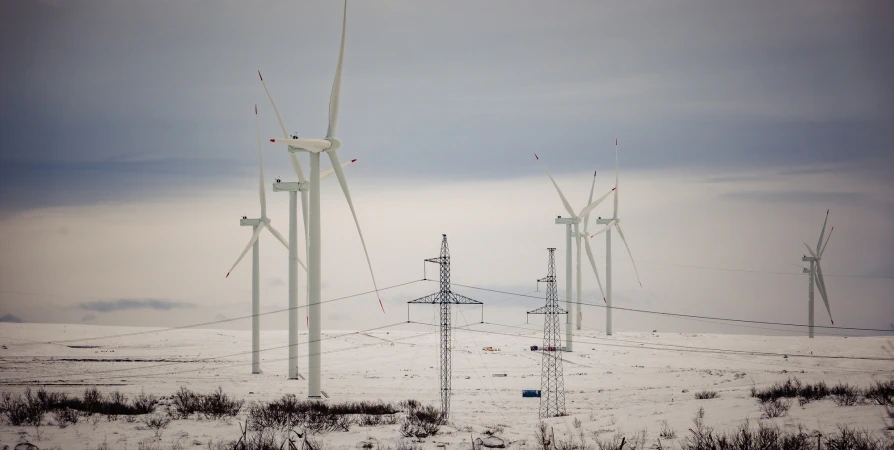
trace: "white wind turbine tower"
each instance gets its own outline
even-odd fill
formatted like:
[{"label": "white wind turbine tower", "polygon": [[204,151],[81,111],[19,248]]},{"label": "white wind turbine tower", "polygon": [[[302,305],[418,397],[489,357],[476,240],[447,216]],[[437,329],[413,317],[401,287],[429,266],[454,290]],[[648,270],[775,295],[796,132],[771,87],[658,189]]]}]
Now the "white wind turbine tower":
[{"label": "white wind turbine tower", "polygon": [[620,226],[620,219],[618,216],[618,141],[616,138],[616,164],[615,168],[616,180],[614,191],[614,205],[613,218],[607,219],[597,218],[597,223],[607,225],[589,237],[605,232],[606,236],[606,286],[605,291],[606,295],[605,299],[606,307],[606,335],[612,335],[612,268],[611,245],[611,229],[615,228],[621,238],[630,257],[638,282],[642,288],[642,286],[634,260],[628,244]]},{"label": "white wind turbine tower", "polygon": [[808,304],[809,326],[809,338],[814,338],[814,286],[815,284],[820,293],[830,317],[830,321],[834,326],[834,321],[832,318],[826,289],[820,264],[820,261],[833,231],[835,230],[833,226],[825,242],[823,242],[823,238],[828,220],[829,210],[827,210],[826,216],[822,230],[817,243],[815,252],[808,244],[804,244],[807,248],[811,256],[802,256],[802,261],[810,263],[810,267],[802,270],[809,275],[809,299]]},{"label": "white wind turbine tower", "polygon": [[280,233],[272,227],[271,222],[266,213],[266,201],[263,171],[263,159],[259,129],[257,104],[255,105],[256,127],[259,157],[259,192],[261,211],[260,218],[254,219],[242,218],[240,222],[241,226],[252,226],[254,231],[252,236],[245,248],[226,275],[227,278],[243,258],[251,247],[253,251],[252,292],[252,374],[261,374],[259,359],[259,241],[260,232],[266,228],[272,234],[288,249],[289,245]]},{"label": "white wind turbine tower", "polygon": [[[308,224],[308,258],[309,268],[308,272],[309,330],[309,378],[308,397],[313,398],[321,398],[320,372],[321,368],[321,322],[320,292],[321,286],[321,234],[320,211],[320,153],[327,153],[353,216],[369,267],[375,291],[378,298],[378,291],[369,256],[340,161],[336,152],[341,146],[341,142],[336,136],[337,129],[340,88],[344,51],[347,1],[345,1],[339,56],[330,98],[329,111],[329,125],[325,139],[301,139],[295,138],[271,139],[271,142],[287,144],[290,152],[305,151],[309,153],[311,169],[310,178]],[[384,312],[383,302],[379,299],[380,306]]]},{"label": "white wind turbine tower", "polygon": [[[606,199],[613,189],[595,201],[592,201],[593,189],[591,185],[590,202],[580,212],[576,213],[566,198],[550,173],[540,162],[539,157],[535,154],[536,159],[546,173],[557,192],[570,218],[556,218],[556,224],[566,224],[566,309],[570,313],[566,315],[566,351],[573,351],[573,337],[571,319],[571,282],[572,278],[571,267],[571,237],[576,236],[577,263],[576,268],[577,282],[576,289],[578,309],[578,316],[580,313],[581,291],[581,238],[585,236],[581,231],[579,225],[583,221],[586,229],[590,212]],[[588,239],[583,239],[588,258],[602,292],[602,286],[589,243]],[[595,184],[595,172],[593,184]]]}]

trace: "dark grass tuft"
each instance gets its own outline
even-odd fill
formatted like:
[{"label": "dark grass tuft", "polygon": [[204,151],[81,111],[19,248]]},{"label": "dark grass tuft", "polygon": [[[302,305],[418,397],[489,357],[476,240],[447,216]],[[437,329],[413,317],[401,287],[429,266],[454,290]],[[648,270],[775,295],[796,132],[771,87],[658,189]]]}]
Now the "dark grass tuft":
[{"label": "dark grass tuft", "polygon": [[701,400],[718,398],[719,394],[715,391],[706,390],[699,392],[698,392],[694,394],[695,399]]}]

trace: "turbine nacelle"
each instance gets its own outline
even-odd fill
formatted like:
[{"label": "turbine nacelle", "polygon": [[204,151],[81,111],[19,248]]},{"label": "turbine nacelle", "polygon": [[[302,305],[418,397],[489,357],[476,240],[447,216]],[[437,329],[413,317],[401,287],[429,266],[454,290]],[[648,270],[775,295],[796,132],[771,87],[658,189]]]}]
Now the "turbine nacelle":
[{"label": "turbine nacelle", "polygon": [[[306,151],[314,153],[319,153],[328,150],[333,146],[333,142],[328,139],[301,139],[283,138],[279,139],[275,138],[271,138],[269,142],[289,145],[289,151]],[[339,140],[338,144],[339,148],[341,144]]]}]

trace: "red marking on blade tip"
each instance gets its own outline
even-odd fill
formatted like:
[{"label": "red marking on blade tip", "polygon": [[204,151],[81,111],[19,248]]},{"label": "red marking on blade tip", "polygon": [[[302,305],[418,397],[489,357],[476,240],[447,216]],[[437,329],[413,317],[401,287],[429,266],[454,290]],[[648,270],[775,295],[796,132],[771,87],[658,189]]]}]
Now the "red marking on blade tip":
[{"label": "red marking on blade tip", "polygon": [[603,299],[605,304],[606,302],[607,304],[607,301],[605,297]]},{"label": "red marking on blade tip", "polygon": [[535,158],[539,160],[539,156],[535,153]]},{"label": "red marking on blade tip", "polygon": [[255,104],[255,114],[257,115],[258,113],[257,104]]},{"label": "red marking on blade tip", "polygon": [[352,159],[351,162],[352,163],[356,162],[358,160],[356,159]]},{"label": "red marking on blade tip", "polygon": [[274,142],[275,144],[276,140],[272,138],[271,137],[270,142]]},{"label": "red marking on blade tip", "polygon": [[618,140],[616,137],[616,147],[618,144]]},{"label": "red marking on blade tip", "polygon": [[594,170],[594,178],[596,176],[597,172],[598,171]]},{"label": "red marking on blade tip", "polygon": [[830,210],[828,208],[827,211],[827,215],[828,215]]},{"label": "red marking on blade tip", "polygon": [[262,81],[263,79],[263,78],[261,74],[260,70],[258,70],[259,77]]},{"label": "red marking on blade tip", "polygon": [[228,272],[225,277],[225,278],[229,278],[228,277],[230,274],[230,272]]},{"label": "red marking on blade tip", "polygon": [[378,300],[380,304],[380,307],[382,310],[384,314],[385,312],[382,302],[380,298],[378,298]]}]

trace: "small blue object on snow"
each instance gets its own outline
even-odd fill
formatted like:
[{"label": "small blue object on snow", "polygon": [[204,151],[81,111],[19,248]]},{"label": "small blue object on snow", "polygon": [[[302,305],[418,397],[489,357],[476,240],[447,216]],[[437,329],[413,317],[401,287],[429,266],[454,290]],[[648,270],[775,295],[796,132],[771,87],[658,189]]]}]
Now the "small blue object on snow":
[{"label": "small blue object on snow", "polygon": [[539,390],[523,390],[522,392],[522,396],[525,397],[534,397],[538,398],[541,397],[541,391]]}]

